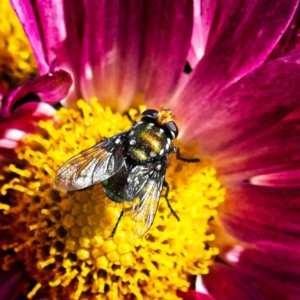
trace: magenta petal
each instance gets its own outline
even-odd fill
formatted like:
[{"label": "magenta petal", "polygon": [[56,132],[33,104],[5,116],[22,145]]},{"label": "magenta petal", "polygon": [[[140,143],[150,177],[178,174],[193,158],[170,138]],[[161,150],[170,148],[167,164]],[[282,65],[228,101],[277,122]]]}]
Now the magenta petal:
[{"label": "magenta petal", "polygon": [[228,232],[235,237],[243,241],[251,243],[256,243],[262,241],[269,241],[284,245],[300,246],[300,226],[299,221],[300,199],[300,188],[276,188],[257,186],[245,183],[238,186],[227,187],[227,191],[226,200],[220,210],[220,218]]},{"label": "magenta petal", "polygon": [[227,22],[232,13],[237,9],[239,5],[239,1],[231,0],[227,0],[226,3],[221,1],[203,0],[194,0],[194,22],[192,38],[192,45],[188,56],[188,60],[192,67],[194,68],[203,55],[211,50],[223,31],[225,22]]},{"label": "magenta petal", "polygon": [[72,69],[79,72],[80,61],[77,56],[80,55],[80,47],[82,40],[84,13],[84,5],[83,1],[76,1],[76,6],[72,0],[46,1],[10,0],[26,32],[38,62],[41,74],[46,73],[51,63],[56,60],[59,66],[69,71]]},{"label": "magenta petal", "polygon": [[144,94],[146,105],[151,106],[158,107],[164,104],[166,100],[174,90],[180,75],[183,71],[190,44],[190,40],[192,32],[193,18],[193,1],[187,0],[183,0],[177,1],[170,0],[166,1],[144,1],[143,16],[143,21],[141,33],[142,36],[141,45],[139,79],[138,90]]},{"label": "magenta petal", "polygon": [[179,291],[178,294],[179,297],[184,300],[215,300],[209,295],[200,293],[194,290],[188,290],[188,292],[184,293]]},{"label": "magenta petal", "polygon": [[2,152],[2,150],[12,149],[10,150],[13,152],[12,148],[13,150],[18,144],[18,142],[13,140],[8,139],[0,138],[0,150],[1,148],[0,152]]},{"label": "magenta petal", "polygon": [[299,33],[300,29],[300,7],[299,4],[293,18],[284,34],[270,55],[269,54],[268,60],[275,59],[284,55],[284,54],[296,49],[299,49],[300,43],[300,37]]},{"label": "magenta petal", "polygon": [[81,61],[80,62],[83,33],[83,27],[85,15],[85,0],[77,0],[75,4],[72,0],[45,1],[39,0],[33,1],[27,0],[23,1],[17,0],[10,0],[24,28],[32,47],[38,63],[39,69],[41,74],[45,74],[53,62],[56,61],[58,67],[67,71],[72,74],[75,84],[72,89],[68,99],[77,99],[82,96],[79,87],[79,80]]},{"label": "magenta petal", "polygon": [[190,101],[192,95],[197,95],[199,99],[208,99],[227,86],[235,82],[240,78],[262,64],[280,39],[292,18],[299,1],[293,0],[289,1],[283,0],[264,0],[246,1],[238,0],[234,5],[221,30],[222,32],[213,46],[203,57],[195,69],[183,95],[184,102]]},{"label": "magenta petal", "polygon": [[49,66],[46,55],[43,43],[43,38],[41,30],[39,23],[38,17],[35,10],[34,2],[30,0],[10,0],[11,3],[18,16],[23,27],[28,37],[35,55],[39,68],[40,72],[43,74],[47,72],[49,68]]},{"label": "magenta petal", "polygon": [[300,97],[300,68],[297,62],[300,56],[292,56],[292,57],[276,60],[262,66],[249,74],[220,93],[219,97],[203,100],[198,95],[192,95],[197,98],[198,103],[181,99],[174,107],[175,115],[183,119],[187,120],[183,129],[183,136],[190,140],[198,140],[206,154],[215,155],[231,148],[236,147],[242,142],[252,137],[277,122],[298,106]]},{"label": "magenta petal", "polygon": [[[16,105],[19,100],[28,95],[38,95],[43,102],[51,104],[54,104],[60,101],[67,96],[70,88],[73,82],[70,74],[62,70],[57,71],[44,75],[27,82],[20,87],[8,94],[3,100],[2,106],[2,110],[1,114],[4,119],[10,116],[12,112],[12,108]],[[33,101],[37,101],[34,98]]]},{"label": "magenta petal", "polygon": [[0,157],[5,159],[6,162],[11,161],[16,159],[16,155],[13,150],[27,134],[35,133],[40,130],[38,123],[41,120],[45,120],[53,117],[55,110],[52,106],[46,103],[38,102],[30,102],[23,104],[16,108],[10,118],[6,119],[0,121]]},{"label": "magenta petal", "polygon": [[290,170],[260,175],[255,176],[250,179],[251,184],[264,186],[283,187],[300,187],[300,169],[295,169],[297,170]]},{"label": "magenta petal", "polygon": [[242,252],[237,263],[233,264],[235,268],[246,274],[263,287],[279,291],[287,296],[287,299],[299,299],[300,291],[300,250],[294,247],[290,248],[282,245],[278,245],[270,243],[260,243],[257,247],[248,249]]},{"label": "magenta petal", "polygon": [[[249,180],[256,176],[276,173],[268,178],[264,177],[264,182],[268,185],[294,186],[297,185],[297,169],[300,169],[300,119],[291,118],[283,120],[274,126],[264,131],[256,137],[247,139],[240,145],[219,153],[214,158],[214,162],[218,169],[218,173],[227,181],[236,181]],[[281,172],[289,172],[285,174],[280,175]],[[260,180],[262,186],[262,176]],[[269,179],[269,184],[266,183]]]},{"label": "magenta petal", "polygon": [[26,134],[31,133],[38,131],[38,122],[41,120],[45,120],[53,117],[55,110],[53,107],[48,104],[44,103],[36,102],[29,102],[18,107],[14,112],[11,118],[4,120],[0,121],[0,138],[2,142],[0,147],[15,148],[9,146],[9,141],[13,144],[23,139]]},{"label": "magenta petal", "polygon": [[29,102],[20,106],[15,109],[13,115],[13,119],[24,118],[30,118],[33,120],[44,120],[53,117],[56,111],[52,106],[46,103],[40,102]]},{"label": "magenta petal", "polygon": [[203,276],[203,281],[207,289],[212,296],[217,300],[230,300],[234,299],[253,300],[258,300],[263,299],[260,293],[255,286],[251,283],[249,279],[236,269],[226,266],[220,263],[216,263],[211,267],[209,275]]},{"label": "magenta petal", "polygon": [[46,120],[53,117],[55,113],[55,109],[48,104],[39,102],[30,102],[23,104],[14,111],[11,118],[4,120],[0,121],[1,126],[0,129],[0,138],[9,139],[12,141],[19,141],[23,138],[25,134],[37,132],[38,130],[38,122],[41,120]]},{"label": "magenta petal", "polygon": [[184,66],[189,45],[192,27],[192,0],[176,1],[126,1],[115,0],[103,1],[91,1],[87,7],[86,19],[84,33],[82,64],[82,80],[81,85],[84,95],[87,99],[91,96],[97,96],[100,101],[108,103],[114,103],[121,110],[127,109],[130,103],[132,103],[137,92],[143,93],[144,101],[151,101],[154,97],[157,102],[163,99],[174,87]]},{"label": "magenta petal", "polygon": [[92,96],[96,96],[103,103],[113,103],[121,108],[127,107],[129,102],[134,97],[136,86],[139,55],[141,19],[142,11],[142,1],[127,1],[126,3],[118,0],[105,1],[105,0],[90,1],[86,9],[86,20],[84,28],[84,32],[82,62],[81,87],[84,96],[87,100]]}]

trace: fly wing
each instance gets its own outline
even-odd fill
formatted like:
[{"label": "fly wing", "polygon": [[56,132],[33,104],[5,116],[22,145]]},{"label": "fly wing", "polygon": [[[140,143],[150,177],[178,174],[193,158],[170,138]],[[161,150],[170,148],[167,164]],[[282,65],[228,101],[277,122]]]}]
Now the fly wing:
[{"label": "fly wing", "polygon": [[59,168],[54,179],[53,186],[56,189],[66,191],[73,191],[82,189],[101,182],[109,178],[119,171],[124,164],[124,158],[120,150],[122,145],[121,143],[116,144],[116,140],[122,138],[124,133],[102,141],[90,148],[78,154],[70,159]]},{"label": "fly wing", "polygon": [[149,175],[147,180],[138,197],[140,198],[140,203],[129,208],[124,208],[125,214],[129,215],[134,222],[134,233],[139,237],[143,236],[150,228],[153,223],[158,207],[159,202],[164,180],[166,168],[162,170],[148,170]]},{"label": "fly wing", "polygon": [[125,192],[124,198],[128,200],[134,200],[140,193],[149,179],[149,169],[147,166],[143,165],[138,165],[133,168],[129,174],[127,180],[128,184],[126,186],[124,190]]}]

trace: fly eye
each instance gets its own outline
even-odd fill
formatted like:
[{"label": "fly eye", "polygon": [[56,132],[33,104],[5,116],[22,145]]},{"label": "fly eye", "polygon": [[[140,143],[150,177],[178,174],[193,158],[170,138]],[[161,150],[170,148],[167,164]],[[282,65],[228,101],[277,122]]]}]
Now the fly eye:
[{"label": "fly eye", "polygon": [[172,133],[175,135],[175,139],[177,137],[179,132],[178,129],[177,125],[174,123],[176,122],[170,121],[166,124],[166,126],[170,131]]},{"label": "fly eye", "polygon": [[157,110],[149,109],[147,110],[145,110],[142,114],[142,118],[145,117],[155,118],[156,119],[158,115],[158,111]]}]

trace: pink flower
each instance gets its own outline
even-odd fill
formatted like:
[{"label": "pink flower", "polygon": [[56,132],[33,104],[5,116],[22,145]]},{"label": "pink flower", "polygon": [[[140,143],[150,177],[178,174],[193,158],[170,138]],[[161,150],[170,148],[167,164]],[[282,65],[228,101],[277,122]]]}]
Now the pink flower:
[{"label": "pink flower", "polygon": [[[193,2],[188,0],[176,1],[75,1],[50,1],[11,0],[33,46],[40,70],[44,74],[53,60],[57,60],[57,65],[71,73],[74,80],[72,91],[64,104],[69,105],[80,97],[87,100],[94,95],[102,102],[123,112],[136,103],[138,96],[142,95],[142,101],[149,107],[169,107],[174,111],[181,131],[181,141],[199,141],[202,155],[211,158],[227,191],[226,201],[219,211],[220,220],[226,233],[225,239],[220,242],[221,253],[207,276],[202,277],[199,284],[206,299],[297,299],[300,293],[299,210],[300,206],[299,173],[300,154],[299,119],[290,114],[300,106],[300,52],[296,50],[271,59],[270,55],[288,28],[298,6],[298,1],[273,0],[241,1],[202,1],[197,10],[193,11]],[[193,69],[189,76],[182,74],[188,54]],[[194,48],[190,48],[193,25],[194,12],[197,20],[193,42]],[[3,111],[10,111],[14,104],[3,102]]]}]

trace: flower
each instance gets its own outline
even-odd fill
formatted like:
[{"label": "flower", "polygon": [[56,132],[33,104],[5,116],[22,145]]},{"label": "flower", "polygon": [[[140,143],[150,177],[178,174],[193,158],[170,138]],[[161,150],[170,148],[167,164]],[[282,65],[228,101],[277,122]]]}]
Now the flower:
[{"label": "flower", "polygon": [[[15,149],[19,159],[24,161],[24,169],[14,165],[5,166],[2,191],[5,196],[2,202],[4,230],[16,232],[6,237],[4,267],[12,266],[15,260],[23,262],[32,279],[30,287],[25,284],[24,290],[28,297],[51,295],[55,299],[66,293],[73,298],[132,297],[176,298],[177,289],[188,290],[189,275],[201,274],[196,285],[208,299],[254,299],[295,299],[299,293],[299,263],[297,214],[299,191],[298,118],[291,113],[299,107],[300,85],[299,53],[295,50],[275,59],[270,59],[270,55],[293,19],[298,5],[298,1],[230,1],[224,6],[216,1],[201,1],[200,29],[202,53],[191,58],[192,72],[187,76],[182,73],[190,47],[194,11],[192,1],[129,1],[126,5],[121,1],[88,1],[76,2],[76,6],[67,1],[28,2],[14,0],[12,2],[32,44],[41,73],[45,73],[53,60],[73,75],[74,85],[70,95],[64,103],[68,108],[58,112],[58,124],[50,120],[39,124],[46,131],[41,135],[32,135]],[[121,222],[118,235],[112,239],[108,238],[119,210],[114,208],[114,203],[106,201],[103,193],[97,196],[97,189],[66,194],[51,191],[51,177],[61,161],[90,146],[101,138],[127,129],[126,118],[102,106],[109,105],[120,112],[136,107],[128,113],[135,117],[139,103],[152,107],[169,107],[174,111],[181,133],[179,141],[187,153],[201,156],[203,163],[184,166],[172,160],[167,171],[167,180],[171,181],[173,194],[171,203],[183,218],[181,223],[174,225],[164,202],[147,237],[129,242],[130,220]],[[99,218],[101,202],[108,211],[101,219],[97,234],[89,229]],[[199,143],[197,149],[187,146],[191,141]],[[92,105],[88,106],[82,101],[76,102],[81,96]],[[226,190],[225,202],[215,209],[224,197],[224,186]],[[102,125],[98,128],[93,126],[99,119]],[[102,105],[91,99],[94,95]],[[185,230],[172,237],[180,228]],[[120,257],[130,253],[123,261]],[[12,281],[22,280],[15,276]]]}]

